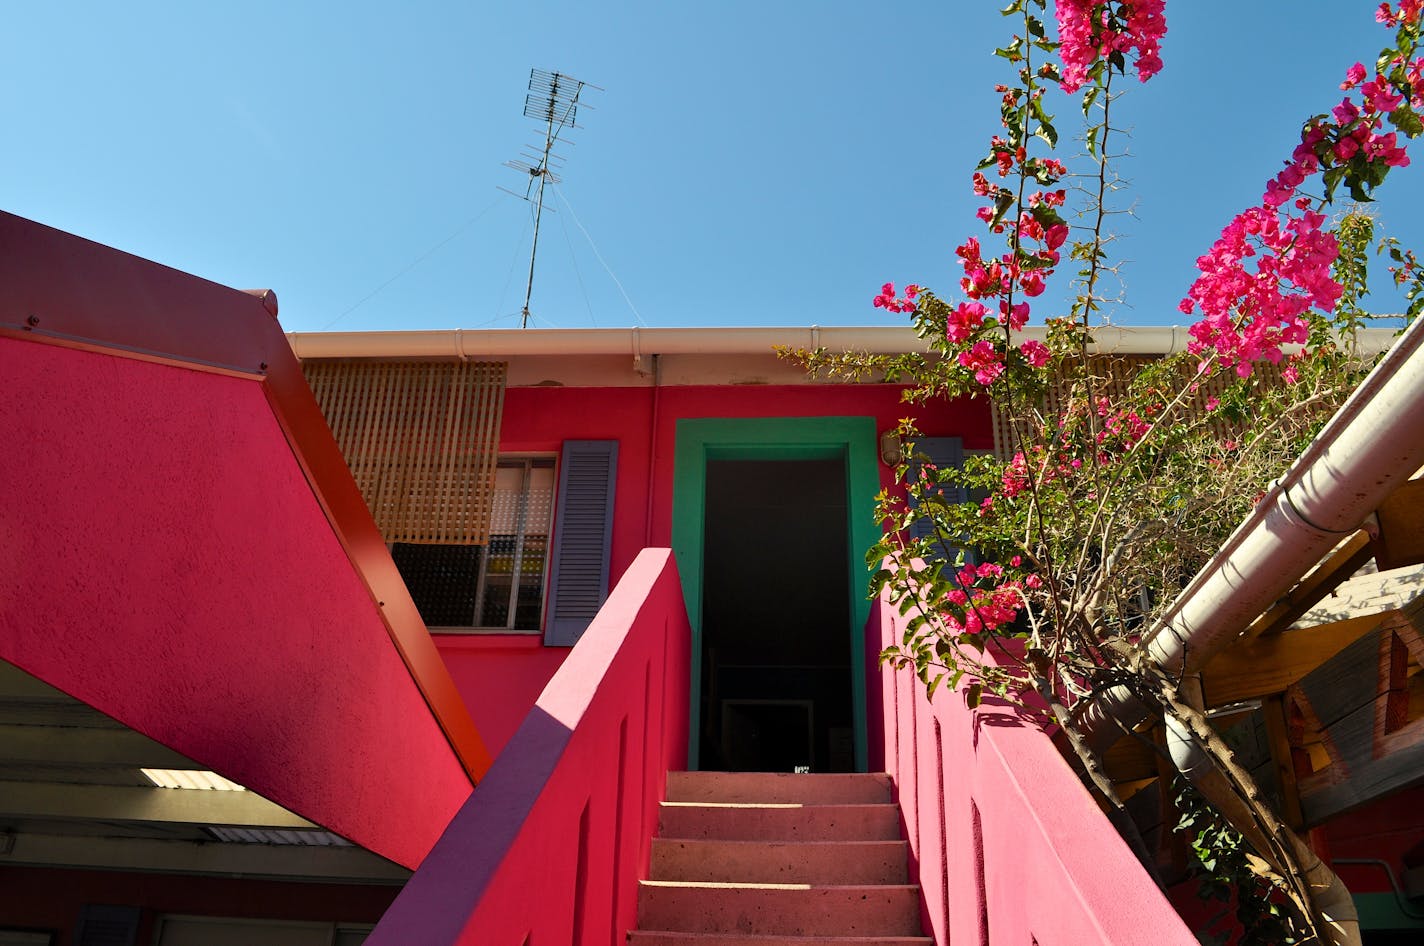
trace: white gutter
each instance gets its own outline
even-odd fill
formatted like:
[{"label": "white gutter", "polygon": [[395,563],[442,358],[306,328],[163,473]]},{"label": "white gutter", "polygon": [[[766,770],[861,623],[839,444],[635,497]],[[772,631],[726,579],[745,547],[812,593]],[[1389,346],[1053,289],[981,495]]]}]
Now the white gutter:
[{"label": "white gutter", "polygon": [[[769,353],[774,345],[802,348],[889,353],[929,350],[908,325],[879,326],[735,327],[596,329],[534,329],[302,333],[288,333],[288,339],[298,358],[400,358],[465,359],[529,355],[576,355],[728,354]],[[1183,350],[1190,339],[1184,327],[1104,327],[1094,331],[1097,352],[1157,355]],[[1362,331],[1362,347],[1371,352],[1384,351],[1393,335],[1388,329]],[[1044,338],[1044,329],[1035,326],[1023,334],[1023,338]]]},{"label": "white gutter", "polygon": [[[1363,382],[1165,613],[1147,644],[1150,656],[1172,672],[1194,673],[1287,592],[1345,536],[1355,531],[1389,494],[1424,465],[1424,333],[1424,320],[1417,320]],[[1110,718],[1131,729],[1147,717],[1147,709],[1120,690],[1107,695],[1084,714],[1085,728],[1098,746],[1113,741],[1120,732]]]}]

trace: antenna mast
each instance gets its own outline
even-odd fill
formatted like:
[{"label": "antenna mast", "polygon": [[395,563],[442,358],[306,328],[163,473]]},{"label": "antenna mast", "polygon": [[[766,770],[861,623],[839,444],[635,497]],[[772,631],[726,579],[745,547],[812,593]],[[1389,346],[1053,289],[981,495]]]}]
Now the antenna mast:
[{"label": "antenna mast", "polygon": [[544,207],[544,184],[562,182],[555,170],[561,168],[564,159],[552,151],[565,129],[577,129],[576,118],[581,94],[585,88],[603,91],[599,88],[559,72],[531,69],[524,111],[526,117],[536,120],[542,127],[544,141],[541,148],[537,143],[520,154],[522,158],[505,162],[505,166],[529,175],[525,193],[521,195],[504,188],[499,188],[534,204],[534,230],[524,303],[521,312],[521,328],[527,328],[541,218]]}]

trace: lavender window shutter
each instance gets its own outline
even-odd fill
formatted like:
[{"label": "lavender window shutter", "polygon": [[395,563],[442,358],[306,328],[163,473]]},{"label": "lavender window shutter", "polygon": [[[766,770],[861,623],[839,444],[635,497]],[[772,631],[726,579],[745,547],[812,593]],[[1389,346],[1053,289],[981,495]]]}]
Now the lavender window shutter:
[{"label": "lavender window shutter", "polygon": [[[939,468],[958,468],[963,466],[963,452],[962,439],[958,437],[933,437],[919,439],[914,442],[911,476],[917,479],[922,462],[928,461]],[[967,491],[962,487],[945,486],[940,489],[940,494],[946,502],[959,503],[967,501]],[[915,521],[910,534],[916,540],[932,535],[931,524],[926,518]]]},{"label": "lavender window shutter", "polygon": [[547,620],[545,626],[545,645],[568,646],[575,644],[607,596],[618,442],[610,441],[565,441],[561,458],[556,509]]}]

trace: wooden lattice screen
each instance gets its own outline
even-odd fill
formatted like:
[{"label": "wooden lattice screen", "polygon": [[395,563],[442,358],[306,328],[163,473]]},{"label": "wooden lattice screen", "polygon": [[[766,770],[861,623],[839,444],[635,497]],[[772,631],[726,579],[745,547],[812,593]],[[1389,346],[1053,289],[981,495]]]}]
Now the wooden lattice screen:
[{"label": "wooden lattice screen", "polygon": [[395,362],[307,360],[302,369],[383,537],[387,542],[464,545],[487,544],[507,365],[496,362]]},{"label": "wooden lattice screen", "polygon": [[[1115,400],[1126,394],[1129,384],[1139,371],[1157,358],[1150,355],[1102,355],[1093,357],[1092,365],[1100,381],[1100,392]],[[999,459],[1008,460],[1012,456],[1010,420],[995,400],[991,405],[994,445],[994,453]],[[1199,382],[1201,393],[1208,395],[1220,395],[1225,388],[1236,379],[1227,371],[1216,371]],[[1055,414],[1064,407],[1063,400],[1067,393],[1067,385],[1060,383],[1049,389],[1045,407],[1050,414]],[[1257,370],[1278,377],[1280,368],[1267,362],[1257,365]],[[1226,428],[1214,429],[1219,435],[1226,435]]]}]

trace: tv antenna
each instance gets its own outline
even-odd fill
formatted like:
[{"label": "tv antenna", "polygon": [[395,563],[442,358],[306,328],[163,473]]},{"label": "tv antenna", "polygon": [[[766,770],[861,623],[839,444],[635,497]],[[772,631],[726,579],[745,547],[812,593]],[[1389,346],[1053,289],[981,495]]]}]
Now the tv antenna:
[{"label": "tv antenna", "polygon": [[580,98],[585,88],[602,91],[602,89],[562,73],[531,69],[523,115],[538,122],[543,132],[542,147],[537,143],[525,149],[518,159],[505,162],[505,166],[527,175],[526,190],[522,195],[506,188],[499,189],[535,204],[534,228],[525,298],[521,313],[521,328],[527,328],[541,218],[544,207],[544,192],[546,183],[562,183],[559,174],[565,159],[552,150],[565,130],[581,128],[576,122]]}]

